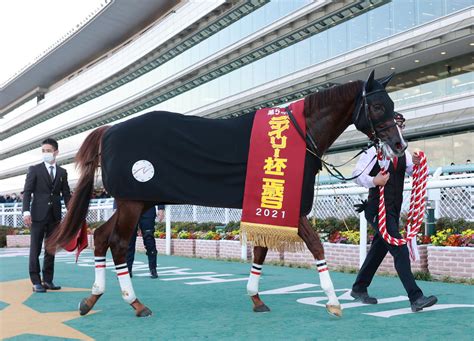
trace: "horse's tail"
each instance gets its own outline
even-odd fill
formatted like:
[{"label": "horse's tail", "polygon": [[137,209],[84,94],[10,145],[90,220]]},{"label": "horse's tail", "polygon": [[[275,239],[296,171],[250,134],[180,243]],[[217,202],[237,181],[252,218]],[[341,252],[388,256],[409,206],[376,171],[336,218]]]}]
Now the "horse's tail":
[{"label": "horse's tail", "polygon": [[65,217],[58,227],[48,239],[46,246],[49,252],[53,253],[60,247],[64,247],[68,242],[77,237],[78,233],[86,219],[90,200],[93,192],[94,178],[95,173],[100,163],[100,151],[102,138],[104,134],[111,126],[102,126],[89,134],[81,146],[75,157],[76,167],[79,169],[80,177],[69,203],[67,212]]}]

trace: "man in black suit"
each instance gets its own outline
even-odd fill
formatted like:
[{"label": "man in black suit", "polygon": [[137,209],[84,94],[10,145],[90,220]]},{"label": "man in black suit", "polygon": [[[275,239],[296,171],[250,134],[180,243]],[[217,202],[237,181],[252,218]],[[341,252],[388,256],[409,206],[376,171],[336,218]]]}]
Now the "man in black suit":
[{"label": "man in black suit", "polygon": [[25,225],[31,226],[31,239],[30,244],[29,267],[30,278],[33,284],[33,292],[46,292],[46,289],[53,290],[58,290],[62,288],[53,284],[54,268],[54,255],[50,254],[45,250],[43,268],[43,282],[41,281],[40,272],[39,256],[41,252],[43,239],[47,239],[58,225],[61,219],[61,194],[67,206],[71,196],[67,178],[67,173],[65,169],[56,165],[56,158],[58,154],[58,144],[56,140],[49,138],[42,142],[43,163],[31,166],[28,170],[24,188],[23,207],[23,218]]},{"label": "man in black suit", "polygon": [[[421,160],[419,155],[415,154],[412,156],[407,150],[403,156],[393,158],[390,162],[388,173],[383,174],[375,156],[377,150],[373,147],[361,155],[352,176],[360,175],[353,180],[358,184],[369,189],[368,202],[359,206],[359,212],[365,211],[365,216],[369,224],[373,226],[376,233],[366,258],[352,287],[351,296],[365,304],[377,304],[378,300],[374,297],[369,296],[368,289],[378,268],[388,252],[393,256],[395,269],[408,295],[413,312],[418,312],[437,303],[437,296],[425,296],[417,284],[411,269],[409,250],[406,244],[399,246],[392,245],[385,241],[378,230],[378,214],[380,198],[379,193],[379,186],[385,186],[384,195],[385,199],[387,232],[393,237],[402,238],[399,229],[400,214],[403,200],[403,193],[405,173],[412,174],[414,165],[419,164]],[[395,121],[401,133],[405,125],[405,118],[401,114],[395,113]]]}]

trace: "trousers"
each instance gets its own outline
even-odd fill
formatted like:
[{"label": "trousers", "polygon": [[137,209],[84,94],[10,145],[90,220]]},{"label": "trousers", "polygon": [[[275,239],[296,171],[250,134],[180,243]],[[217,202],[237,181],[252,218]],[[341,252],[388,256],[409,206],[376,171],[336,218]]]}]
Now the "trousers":
[{"label": "trousers", "polygon": [[[388,244],[379,233],[377,226],[378,222],[371,216],[366,215],[367,221],[370,222],[376,233],[366,258],[361,268],[353,285],[352,290],[356,292],[366,292],[378,268],[388,252],[394,257],[394,266],[411,302],[413,302],[423,295],[422,290],[417,285],[411,270],[411,265],[409,255],[409,251],[407,245],[397,246]],[[391,215],[387,211],[387,232],[393,237],[398,238],[402,238],[399,232],[398,224],[399,218],[395,216]]]},{"label": "trousers", "polygon": [[157,255],[156,242],[154,237],[155,227],[155,216],[150,216],[142,215],[137,226],[136,225],[131,238],[127,252],[127,265],[130,272],[133,265],[135,255],[136,247],[136,240],[137,236],[138,228],[141,230],[144,244],[148,258],[149,270],[156,269],[157,265]]},{"label": "trousers", "polygon": [[[38,221],[32,221],[32,225],[30,231],[30,240],[29,267],[29,273],[32,284],[41,284],[40,270],[41,271],[39,259],[41,252],[43,240],[49,237],[58,225],[58,221],[54,217],[52,209],[50,209],[45,219]],[[48,253],[45,248],[44,253],[42,276],[44,282],[52,282],[54,275],[54,265],[55,255]]]}]

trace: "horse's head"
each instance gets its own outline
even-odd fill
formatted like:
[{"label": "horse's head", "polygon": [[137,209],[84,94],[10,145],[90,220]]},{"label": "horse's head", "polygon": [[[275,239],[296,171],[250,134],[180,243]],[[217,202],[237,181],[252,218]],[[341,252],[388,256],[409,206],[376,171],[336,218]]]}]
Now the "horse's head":
[{"label": "horse's head", "polygon": [[353,116],[353,122],[358,130],[367,135],[371,140],[375,140],[380,143],[385,156],[390,157],[403,155],[407,146],[400,129],[395,122],[394,104],[385,89],[393,74],[381,80],[374,80],[374,71],[372,71],[364,85],[362,92],[357,101]]}]

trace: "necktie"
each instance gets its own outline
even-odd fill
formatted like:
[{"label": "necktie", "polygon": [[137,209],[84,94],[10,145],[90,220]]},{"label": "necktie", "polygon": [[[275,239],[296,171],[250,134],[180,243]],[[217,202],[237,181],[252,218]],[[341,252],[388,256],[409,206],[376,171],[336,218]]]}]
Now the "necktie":
[{"label": "necktie", "polygon": [[397,167],[398,159],[399,158],[395,156],[395,158],[394,156],[392,160],[394,167],[395,170]]},{"label": "necktie", "polygon": [[50,166],[50,177],[52,182],[54,182],[54,175],[53,171],[54,167],[52,166]]}]

